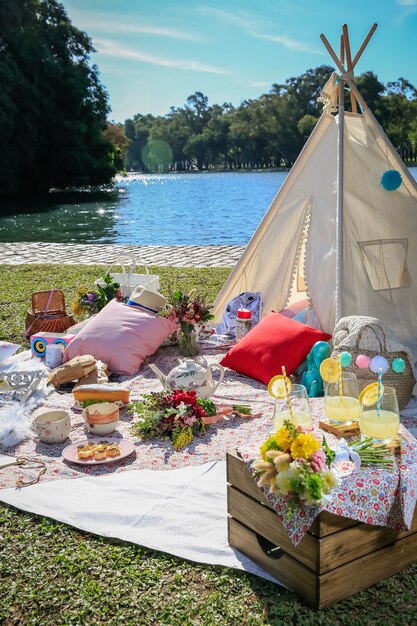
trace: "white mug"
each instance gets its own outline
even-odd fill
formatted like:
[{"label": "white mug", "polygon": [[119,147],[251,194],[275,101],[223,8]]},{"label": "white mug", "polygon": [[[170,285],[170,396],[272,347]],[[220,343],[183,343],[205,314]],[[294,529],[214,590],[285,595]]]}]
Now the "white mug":
[{"label": "white mug", "polygon": [[56,410],[43,413],[35,417],[33,421],[33,426],[40,440],[45,443],[54,444],[64,442],[69,436],[71,428],[71,423],[69,411],[60,411]]},{"label": "white mug", "polygon": [[45,365],[50,368],[54,369],[58,367],[62,364],[64,346],[61,344],[57,344],[53,343],[46,346],[45,355]]}]

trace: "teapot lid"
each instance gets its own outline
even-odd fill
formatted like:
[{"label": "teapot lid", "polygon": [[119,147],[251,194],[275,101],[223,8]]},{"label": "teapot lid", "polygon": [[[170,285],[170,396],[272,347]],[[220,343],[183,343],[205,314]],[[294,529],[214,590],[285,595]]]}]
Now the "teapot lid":
[{"label": "teapot lid", "polygon": [[180,364],[175,369],[187,370],[196,371],[206,369],[207,366],[205,367],[201,364],[195,360],[191,358],[185,358],[180,361]]}]

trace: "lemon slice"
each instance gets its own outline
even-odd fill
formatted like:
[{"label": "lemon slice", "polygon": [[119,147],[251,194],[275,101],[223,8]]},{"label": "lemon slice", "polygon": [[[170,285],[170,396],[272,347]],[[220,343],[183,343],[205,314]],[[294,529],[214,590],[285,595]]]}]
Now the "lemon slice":
[{"label": "lemon slice", "polygon": [[[365,406],[370,406],[376,403],[378,398],[378,382],[372,382],[365,387],[361,392],[359,396],[359,402]],[[381,396],[384,391],[383,385],[381,383]]]},{"label": "lemon slice", "polygon": [[334,383],[338,381],[339,371],[339,365],[337,360],[332,358],[328,358],[323,360],[320,366],[320,375],[324,381],[330,383]]},{"label": "lemon slice", "polygon": [[268,391],[271,396],[275,398],[282,399],[286,398],[286,386],[287,384],[288,393],[290,393],[292,386],[291,380],[283,375],[275,375],[270,381],[268,385]]}]

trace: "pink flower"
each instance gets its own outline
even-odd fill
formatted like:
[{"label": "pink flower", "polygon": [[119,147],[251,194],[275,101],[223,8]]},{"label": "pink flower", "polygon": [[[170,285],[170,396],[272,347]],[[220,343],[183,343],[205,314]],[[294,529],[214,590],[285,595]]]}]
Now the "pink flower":
[{"label": "pink flower", "polygon": [[321,449],[313,453],[311,457],[311,466],[314,472],[320,472],[324,470],[326,466],[326,457],[323,448],[321,448]]},{"label": "pink flower", "polygon": [[192,416],[185,416],[183,419],[184,423],[190,426],[194,424],[196,420],[196,418],[193,414]]},{"label": "pink flower", "polygon": [[313,428],[311,427],[305,427],[300,425],[299,424],[298,429],[302,434],[306,434],[310,432],[312,432]]}]

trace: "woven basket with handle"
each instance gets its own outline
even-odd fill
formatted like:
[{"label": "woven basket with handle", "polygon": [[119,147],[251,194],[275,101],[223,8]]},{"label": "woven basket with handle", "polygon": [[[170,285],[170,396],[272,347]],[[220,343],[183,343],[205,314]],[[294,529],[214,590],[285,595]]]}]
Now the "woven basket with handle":
[{"label": "woven basket with handle", "polygon": [[64,293],[60,290],[46,290],[32,293],[32,310],[27,311],[25,326],[26,328],[25,334],[28,336],[41,332],[45,332],[62,333],[75,324],[75,321],[72,316],[67,315],[65,304]]},{"label": "woven basket with handle", "polygon": [[[373,373],[369,368],[363,369],[357,367],[355,363],[356,357],[361,354],[365,355],[372,359],[374,356],[381,355],[386,358],[390,366],[389,370],[383,375],[383,384],[395,389],[400,409],[404,408],[409,402],[416,381],[414,375],[407,353],[403,351],[395,352],[388,352],[386,345],[386,336],[382,326],[373,324],[367,324],[359,331],[355,347],[346,346],[342,340],[338,345],[334,344],[332,354],[332,358],[337,358],[341,352],[349,352],[353,358],[350,366],[342,369],[356,374],[360,391],[370,383],[377,380],[377,374]],[[362,336],[366,329],[370,329],[374,333],[379,349],[377,350],[372,350],[360,347]],[[405,370],[400,374],[394,372],[391,367],[392,361],[398,357],[402,358],[406,365]]]}]

